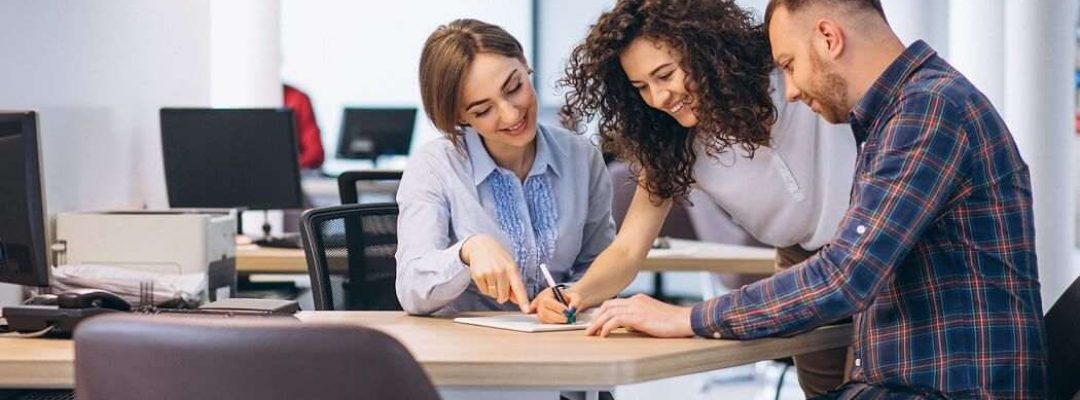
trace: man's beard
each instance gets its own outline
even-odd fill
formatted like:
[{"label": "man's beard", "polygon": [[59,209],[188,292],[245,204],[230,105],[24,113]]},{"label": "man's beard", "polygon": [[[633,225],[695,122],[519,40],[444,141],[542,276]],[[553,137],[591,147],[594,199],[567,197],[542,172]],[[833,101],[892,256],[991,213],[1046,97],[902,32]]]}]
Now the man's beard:
[{"label": "man's beard", "polygon": [[848,99],[848,83],[842,76],[829,67],[815,54],[811,53],[810,59],[814,70],[812,74],[817,78],[813,80],[813,90],[808,95],[818,106],[818,113],[827,121],[834,124],[847,123],[850,110]]}]

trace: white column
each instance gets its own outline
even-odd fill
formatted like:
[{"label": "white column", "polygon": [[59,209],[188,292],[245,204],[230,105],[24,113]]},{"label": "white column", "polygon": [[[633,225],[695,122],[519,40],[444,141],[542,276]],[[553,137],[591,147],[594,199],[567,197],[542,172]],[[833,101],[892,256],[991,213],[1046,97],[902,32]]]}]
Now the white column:
[{"label": "white column", "polygon": [[949,46],[949,2],[938,0],[883,0],[882,5],[889,24],[905,45],[909,45],[916,40],[923,40],[936,50],[940,56],[947,58]]},{"label": "white column", "polygon": [[[207,106],[210,99],[209,57],[209,0],[170,0],[164,1],[121,0],[102,2],[66,2],[44,1],[4,3],[4,12],[0,13],[0,37],[13,39],[0,41],[0,52],[7,61],[0,64],[0,109],[38,109],[47,212],[51,215],[65,211],[125,208],[147,204],[165,204],[165,189],[161,158],[159,108],[169,105]],[[18,304],[22,290],[15,286],[0,284],[0,306]]]},{"label": "white column", "polygon": [[[1005,0],[949,0],[949,53],[946,60],[959,70],[981,91],[987,96],[999,112],[1004,112],[1004,72],[1005,41],[1004,8]],[[1027,3],[1027,0],[1018,0],[1017,3]]]},{"label": "white column", "polygon": [[[563,77],[565,68],[572,48],[584,40],[590,28],[603,12],[609,11],[614,6],[615,0],[538,0],[538,37],[536,41],[540,60],[531,60],[539,73],[537,91],[541,107],[553,111],[563,103],[563,92],[555,87],[557,80]],[[558,120],[553,118],[549,122]]]},{"label": "white column", "polygon": [[1044,307],[1048,308],[1080,273],[1080,266],[1073,264],[1075,207],[1072,201],[1077,177],[1073,176],[1074,118],[1075,106],[1073,73],[1076,50],[1075,35],[1077,12],[1077,0],[1007,1],[1006,8],[1005,72],[1006,80],[1006,119],[1032,175],[1037,248]]},{"label": "white column", "polygon": [[211,101],[214,107],[279,107],[282,103],[281,72],[282,57],[281,52],[280,4],[275,0],[233,0],[211,2],[210,14],[211,28]]}]

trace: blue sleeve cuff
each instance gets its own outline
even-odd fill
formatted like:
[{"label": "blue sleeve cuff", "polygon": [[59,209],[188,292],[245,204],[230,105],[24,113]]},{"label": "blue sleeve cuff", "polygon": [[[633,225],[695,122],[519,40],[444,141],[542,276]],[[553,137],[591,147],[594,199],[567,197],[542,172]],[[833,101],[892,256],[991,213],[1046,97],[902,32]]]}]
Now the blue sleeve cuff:
[{"label": "blue sleeve cuff", "polygon": [[725,325],[720,317],[727,314],[731,304],[731,295],[725,295],[717,298],[702,302],[693,306],[691,313],[691,325],[692,329],[697,336],[716,339],[735,339],[735,334]]},{"label": "blue sleeve cuff", "polygon": [[705,301],[694,305],[691,312],[691,326],[695,335],[703,337],[713,337],[713,333],[704,327],[703,307],[704,309]]}]

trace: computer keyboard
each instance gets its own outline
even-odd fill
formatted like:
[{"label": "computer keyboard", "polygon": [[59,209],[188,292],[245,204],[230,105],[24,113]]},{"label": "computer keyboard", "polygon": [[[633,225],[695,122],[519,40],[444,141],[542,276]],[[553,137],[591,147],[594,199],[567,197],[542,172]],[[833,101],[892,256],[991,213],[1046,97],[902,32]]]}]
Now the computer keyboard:
[{"label": "computer keyboard", "polygon": [[303,248],[301,239],[299,235],[287,235],[289,236],[277,237],[271,237],[260,239],[253,242],[260,247],[283,248],[296,249]]},{"label": "computer keyboard", "polygon": [[224,315],[228,316],[239,315],[292,315],[299,311],[299,304],[293,300],[258,299],[240,298],[227,298],[203,305],[196,309],[171,309],[155,308],[146,311],[151,314],[179,314]]},{"label": "computer keyboard", "polygon": [[0,399],[11,400],[75,400],[76,398],[73,390],[27,390],[7,392],[0,390]]},{"label": "computer keyboard", "polygon": [[[70,337],[79,323],[86,318],[100,314],[124,312],[149,315],[164,314],[176,315],[229,317],[240,316],[291,316],[300,310],[295,300],[284,300],[229,298],[202,305],[198,308],[160,308],[151,306],[129,307],[123,310],[93,306],[82,308],[63,308],[59,306],[49,306],[33,305],[4,307],[2,311],[7,324],[0,324],[0,334],[25,337],[49,337],[66,338]],[[0,400],[6,400],[1,395]]]}]

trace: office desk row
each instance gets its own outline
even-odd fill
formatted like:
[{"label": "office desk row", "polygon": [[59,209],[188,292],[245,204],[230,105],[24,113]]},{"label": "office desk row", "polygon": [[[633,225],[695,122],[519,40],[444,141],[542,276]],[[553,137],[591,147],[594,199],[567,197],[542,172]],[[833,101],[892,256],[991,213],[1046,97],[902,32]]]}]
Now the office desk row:
[{"label": "office desk row", "polygon": [[[697,338],[675,339],[658,339],[620,330],[608,338],[587,337],[580,331],[525,333],[458,324],[447,318],[415,317],[399,312],[353,312],[315,311],[296,314],[303,323],[325,323],[366,326],[386,332],[404,344],[444,395],[455,391],[512,393],[541,398],[556,398],[558,390],[610,390],[615,386],[673,377],[849,345],[852,334],[851,325],[829,326],[790,338],[775,338],[747,341],[719,340]],[[74,343],[69,340],[0,338],[0,388],[69,388],[74,386]],[[473,313],[477,315],[491,315],[497,313]]]},{"label": "office desk row", "polygon": [[[658,272],[687,271],[768,275],[774,273],[775,255],[774,249],[703,242],[698,241],[670,239],[670,249],[655,249],[650,252],[643,266],[644,270]],[[237,272],[242,275],[253,274],[307,274],[307,265],[303,249],[264,248],[253,245],[242,245],[237,247]]]}]

